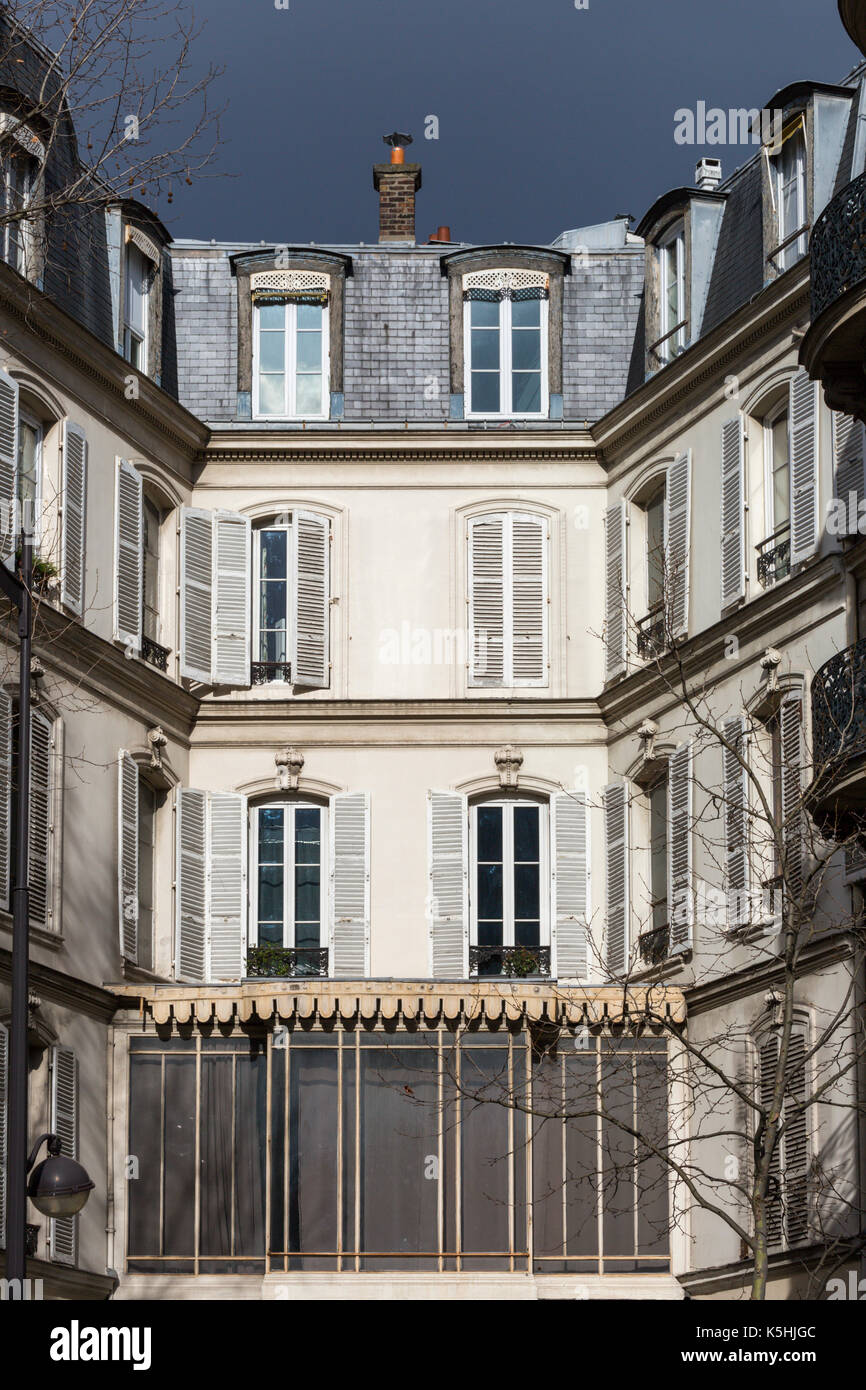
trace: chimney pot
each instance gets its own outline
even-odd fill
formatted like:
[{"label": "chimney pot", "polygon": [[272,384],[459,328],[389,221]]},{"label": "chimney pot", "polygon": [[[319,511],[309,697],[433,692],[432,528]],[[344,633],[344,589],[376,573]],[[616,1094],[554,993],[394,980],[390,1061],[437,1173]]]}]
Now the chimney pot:
[{"label": "chimney pot", "polygon": [[415,196],[421,185],[421,164],[405,162],[405,146],[412,142],[411,135],[396,132],[382,139],[392,148],[389,164],[375,164],[373,168],[374,186],[379,193],[379,242],[415,242]]},{"label": "chimney pot", "polygon": [[695,178],[696,187],[701,191],[715,191],[722,182],[722,168],[720,159],[704,158],[697,163]]}]

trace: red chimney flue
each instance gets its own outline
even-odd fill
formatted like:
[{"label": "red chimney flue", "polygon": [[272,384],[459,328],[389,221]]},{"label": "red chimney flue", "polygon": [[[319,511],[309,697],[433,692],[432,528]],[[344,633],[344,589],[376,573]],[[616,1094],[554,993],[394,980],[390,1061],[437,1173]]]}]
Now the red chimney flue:
[{"label": "red chimney flue", "polygon": [[450,227],[446,226],[439,226],[436,232],[430,236],[429,243],[450,243],[451,239]]}]

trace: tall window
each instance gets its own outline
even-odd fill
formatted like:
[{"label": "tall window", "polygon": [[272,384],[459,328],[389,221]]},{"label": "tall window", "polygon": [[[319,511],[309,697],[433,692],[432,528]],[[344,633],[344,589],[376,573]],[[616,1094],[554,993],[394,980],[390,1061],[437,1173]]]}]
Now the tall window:
[{"label": "tall window", "polygon": [[786,398],[786,402],[765,418],[763,426],[765,482],[765,540],[759,547],[759,579],[764,587],[786,576],[790,570],[791,467],[790,417]]},{"label": "tall window", "polygon": [[288,524],[261,529],[255,533],[256,569],[258,580],[255,645],[255,661],[264,665],[269,681],[289,680],[290,642],[290,567],[292,527]]},{"label": "tall window", "polygon": [[547,289],[528,287],[508,291],[472,289],[466,291],[464,325],[467,359],[468,414],[490,416],[546,416],[548,412],[547,361],[548,293]]},{"label": "tall window", "polygon": [[254,391],[256,416],[268,418],[325,418],[329,411],[327,362],[328,353],[327,305],[317,302],[260,302],[255,308]]},{"label": "tall window", "polygon": [[41,499],[41,475],[43,430],[41,425],[32,417],[21,412],[19,419],[18,456],[18,498],[21,521],[34,528],[38,528]]},{"label": "tall window", "polygon": [[156,814],[161,794],[143,778],[139,775],[138,794],[138,911],[137,965],[150,969],[153,965],[154,915],[155,897],[154,877],[155,871],[155,840]]},{"label": "tall window", "polygon": [[664,933],[664,947],[667,954],[667,936],[669,925],[668,880],[668,782],[666,776],[649,790],[650,868],[651,931],[654,944],[661,946],[661,938]]},{"label": "tall window", "polygon": [[[319,805],[281,804],[254,807],[252,830],[254,873],[250,876],[253,887],[253,922],[252,939],[255,944],[292,947],[299,951],[318,952],[325,937],[325,857],[327,812]],[[310,955],[310,973],[318,974],[317,959]]]},{"label": "tall window", "polygon": [[149,295],[152,271],[151,264],[137,246],[128,243],[126,254],[125,312],[124,333],[124,357],[138,370],[147,372],[147,323]]},{"label": "tall window", "polygon": [[161,514],[158,505],[145,495],[143,499],[143,545],[142,627],[143,637],[153,642],[158,642],[160,633],[159,590],[159,570]]},{"label": "tall window", "polygon": [[547,880],[547,818],[543,806],[530,802],[500,801],[479,804],[471,808],[472,857],[473,865],[471,903],[472,945],[479,948],[478,975],[507,974],[507,964],[517,948],[529,952],[548,943],[548,924],[544,886]]},{"label": "tall window", "polygon": [[669,233],[660,246],[660,323],[658,355],[662,363],[667,363],[685,347],[685,244],[683,223],[678,223]]},{"label": "tall window", "polygon": [[26,274],[28,223],[24,218],[16,215],[25,210],[31,197],[37,167],[36,162],[22,150],[13,149],[4,156],[0,174],[3,211],[4,215],[12,220],[5,221],[0,233],[2,237],[2,255],[5,262],[21,274]]},{"label": "tall window", "polygon": [[662,607],[664,599],[665,557],[665,500],[666,490],[663,484],[646,503],[646,531],[647,587],[648,611],[653,612]]},{"label": "tall window", "polygon": [[[786,139],[781,152],[775,162],[775,192],[778,221],[780,250],[775,260],[779,270],[783,271],[794,265],[805,253],[807,245],[805,230],[807,220],[805,147],[802,134],[799,130]],[[794,237],[803,228],[803,235]]]}]

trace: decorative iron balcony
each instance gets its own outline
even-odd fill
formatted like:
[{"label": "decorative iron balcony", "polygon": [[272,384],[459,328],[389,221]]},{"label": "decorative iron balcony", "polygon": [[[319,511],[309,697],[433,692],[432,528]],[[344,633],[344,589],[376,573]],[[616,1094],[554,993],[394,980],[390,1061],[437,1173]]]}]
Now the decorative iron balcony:
[{"label": "decorative iron balcony", "polygon": [[247,978],[327,977],[329,966],[329,948],[303,947],[287,947],[276,945],[261,945],[248,949],[246,967]]},{"label": "decorative iron balcony", "polygon": [[153,640],[143,636],[141,651],[142,656],[145,661],[163,672],[167,672],[170,653],[170,649],[165,648]]},{"label": "decorative iron balcony", "polygon": [[638,949],[641,962],[645,966],[662,965],[671,954],[670,949],[671,936],[669,927],[664,927],[641,935],[638,940]]},{"label": "decorative iron balcony", "polygon": [[830,305],[843,294],[866,279],[866,174],[862,174],[845,187],[828,205],[815,224],[811,241],[811,316],[813,321]]},{"label": "decorative iron balcony", "polygon": [[551,967],[550,948],[537,946],[470,946],[470,977],[475,978],[487,978],[501,976],[508,978],[549,978]]},{"label": "decorative iron balcony", "polygon": [[832,773],[838,775],[853,758],[866,755],[866,639],[861,641],[830,659],[816,674],[812,687],[813,755],[817,779]]},{"label": "decorative iron balcony", "polygon": [[638,621],[636,643],[638,655],[645,660],[661,655],[666,649],[666,630],[664,605],[655,608],[645,617]]},{"label": "decorative iron balcony", "polygon": [[270,683],[291,683],[291,664],[287,662],[254,662],[251,666],[251,685],[258,685]]},{"label": "decorative iron balcony", "polygon": [[758,553],[757,569],[759,584],[766,589],[790,575],[791,561],[791,550],[790,527],[786,525],[778,530],[774,535],[761,542],[756,548]]}]

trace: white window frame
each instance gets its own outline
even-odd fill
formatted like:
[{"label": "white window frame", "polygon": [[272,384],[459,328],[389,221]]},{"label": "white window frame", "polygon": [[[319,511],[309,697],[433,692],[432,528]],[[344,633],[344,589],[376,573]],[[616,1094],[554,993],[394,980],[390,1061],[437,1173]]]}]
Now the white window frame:
[{"label": "white window frame", "polygon": [[[539,948],[546,948],[551,945],[552,885],[550,866],[550,803],[519,796],[499,796],[471,802],[469,806],[469,870],[470,946],[478,946],[477,829],[477,813],[480,808],[533,806],[539,811],[539,918]],[[503,947],[515,946],[514,887],[514,844],[513,815],[503,816]]]},{"label": "white window frame", "polygon": [[761,421],[763,438],[764,470],[764,512],[765,538],[768,539],[775,534],[776,525],[775,512],[775,494],[773,461],[773,429],[784,414],[787,421],[789,492],[789,510],[788,525],[790,530],[792,515],[792,446],[790,409],[787,395],[779,404],[765,415]]},{"label": "white window frame", "polygon": [[[685,224],[681,219],[669,229],[659,244],[659,345],[656,351],[660,361],[666,365],[685,347],[686,290],[685,275]],[[673,253],[676,261],[675,269],[680,315],[674,324],[670,322],[667,289],[669,261]],[[678,322],[683,324],[678,332],[669,337]]]},{"label": "white window frame", "polygon": [[[124,297],[123,352],[124,359],[138,371],[147,374],[149,363],[149,332],[150,298],[153,276],[153,264],[139,247],[131,241],[126,244],[124,275]],[[134,257],[138,257],[145,270],[144,286],[142,295],[143,313],[143,333],[131,324],[129,315],[130,299],[130,272]],[[133,363],[130,353],[130,345],[134,338],[140,345],[140,359],[137,365]]]},{"label": "white window frame", "polygon": [[466,418],[487,419],[549,419],[549,297],[540,298],[540,402],[540,410],[536,412],[518,412],[511,409],[512,391],[512,297],[503,297],[499,302],[500,362],[499,368],[500,390],[500,406],[506,405],[497,412],[475,411],[472,407],[471,328],[472,299],[464,299],[464,368],[465,398],[467,403]]},{"label": "white window frame", "polygon": [[[45,432],[43,423],[27,410],[19,406],[18,457],[16,461],[16,484],[19,494],[21,486],[20,450],[21,436],[21,425],[27,425],[35,430],[37,436],[36,455],[36,495],[34,503],[35,514],[31,519],[34,537],[38,543],[41,533],[40,519],[42,511],[44,446]],[[23,526],[24,519],[19,497],[16,495],[16,503],[20,509],[17,523]]]},{"label": "white window frame", "polygon": [[[287,536],[286,615],[286,664],[291,663],[296,617],[296,600],[292,589],[293,577],[293,552],[296,541],[295,516],[293,511],[290,522],[268,523],[253,527],[252,561],[253,565],[252,588],[252,664],[262,664],[261,652],[261,539],[264,531],[284,531]],[[291,684],[280,677],[275,677],[266,684]],[[292,683],[296,674],[292,671]]]},{"label": "white window frame", "polygon": [[[26,278],[31,259],[33,232],[31,225],[25,217],[19,220],[7,222],[2,229],[2,245],[0,251],[4,262]],[[26,208],[32,199],[34,188],[39,176],[38,162],[33,155],[29,155],[22,149],[17,157],[25,169],[26,177],[21,207]],[[0,168],[0,178],[2,182],[2,198],[4,210],[8,210],[10,203],[10,185],[13,165],[11,157]],[[9,257],[13,236],[17,237],[16,263]]]},{"label": "white window frame", "polygon": [[[309,800],[279,799],[256,802],[250,806],[249,829],[248,917],[247,942],[249,947],[258,947],[258,834],[259,812],[268,809],[281,809],[284,814],[283,866],[284,872],[283,903],[283,947],[291,949],[295,948],[294,879],[295,859],[294,812],[300,809],[316,809],[320,815],[320,949],[331,949],[329,903],[329,857],[330,833],[329,806]],[[287,812],[291,813],[291,838],[285,834]],[[287,861],[286,850],[291,844],[291,872]]]},{"label": "white window frame", "polygon": [[[806,180],[806,153],[805,132],[801,122],[785,139],[782,150],[775,158],[773,172],[779,246],[801,228],[805,228],[808,215]],[[784,217],[785,203],[784,199],[786,146],[796,151],[794,176],[797,184],[797,216],[795,225],[787,227]],[[807,237],[805,229],[802,235],[772,257],[780,273],[794,266],[807,252]]]},{"label": "white window frame", "polygon": [[260,391],[260,339],[259,316],[261,307],[274,307],[274,301],[255,302],[253,306],[253,347],[252,414],[254,419],[272,420],[293,419],[326,420],[330,418],[330,372],[329,301],[321,305],[322,325],[322,411],[310,414],[298,413],[296,406],[297,326],[297,301],[287,300],[281,303],[286,315],[284,370],[285,379],[284,398],[284,410],[275,414],[267,414],[259,411]]}]

